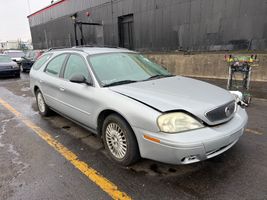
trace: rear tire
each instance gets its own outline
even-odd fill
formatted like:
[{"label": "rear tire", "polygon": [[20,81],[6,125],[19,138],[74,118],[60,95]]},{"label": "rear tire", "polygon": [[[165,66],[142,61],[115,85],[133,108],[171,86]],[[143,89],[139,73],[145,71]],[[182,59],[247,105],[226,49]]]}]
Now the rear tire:
[{"label": "rear tire", "polygon": [[114,161],[121,165],[127,166],[132,164],[136,162],[140,157],[139,150],[136,138],[134,134],[134,133],[129,125],[123,118],[116,114],[110,114],[104,121],[102,128],[102,133],[104,145],[110,156]]},{"label": "rear tire", "polygon": [[35,94],[36,94],[36,101],[38,110],[40,114],[40,115],[45,116],[49,116],[51,114],[51,110],[47,105],[45,102],[44,98],[40,90],[38,88]]}]

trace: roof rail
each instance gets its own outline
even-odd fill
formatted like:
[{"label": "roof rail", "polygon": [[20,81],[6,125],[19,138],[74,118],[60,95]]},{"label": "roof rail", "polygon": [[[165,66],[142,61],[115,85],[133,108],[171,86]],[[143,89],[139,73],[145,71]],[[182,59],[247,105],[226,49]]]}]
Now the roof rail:
[{"label": "roof rail", "polygon": [[79,45],[81,46],[65,47],[53,47],[49,48],[46,52],[53,51],[61,50],[78,51],[83,52],[85,51],[81,48],[89,47],[104,48],[112,48],[125,49],[125,48],[117,46],[105,45]]},{"label": "roof rail", "polygon": [[85,52],[83,50],[78,48],[64,47],[52,47],[54,48],[50,48],[46,51],[48,52],[49,51],[56,50],[54,51],[61,50],[67,50],[74,51],[78,51]]},{"label": "roof rail", "polygon": [[77,46],[73,46],[72,48],[76,48],[91,47],[106,48],[116,48],[125,49],[123,47],[108,45],[81,45]]},{"label": "roof rail", "polygon": [[48,51],[60,49],[64,49],[69,47],[63,46],[58,46],[56,47],[51,47],[46,50]]}]

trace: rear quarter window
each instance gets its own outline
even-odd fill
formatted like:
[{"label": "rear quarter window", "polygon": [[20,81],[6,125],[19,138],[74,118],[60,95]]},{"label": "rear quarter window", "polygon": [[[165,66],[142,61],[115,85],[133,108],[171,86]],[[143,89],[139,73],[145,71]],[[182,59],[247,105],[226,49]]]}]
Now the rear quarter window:
[{"label": "rear quarter window", "polygon": [[36,70],[39,70],[49,59],[50,57],[51,59],[52,53],[48,54],[46,54],[40,57],[34,64],[32,68]]}]

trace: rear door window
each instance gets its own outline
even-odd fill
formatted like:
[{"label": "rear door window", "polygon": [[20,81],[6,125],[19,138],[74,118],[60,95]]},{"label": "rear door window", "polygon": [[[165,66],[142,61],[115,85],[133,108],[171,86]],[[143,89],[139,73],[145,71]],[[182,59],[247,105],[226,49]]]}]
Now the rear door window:
[{"label": "rear door window", "polygon": [[67,54],[63,54],[58,56],[57,56],[50,61],[47,66],[45,70],[46,73],[51,75],[54,76],[59,77],[60,72],[63,65],[67,56]]},{"label": "rear door window", "polygon": [[50,54],[46,54],[39,58],[34,64],[32,68],[36,70],[40,69],[43,65],[44,64],[46,63],[46,60],[47,62],[52,55],[52,53]]}]

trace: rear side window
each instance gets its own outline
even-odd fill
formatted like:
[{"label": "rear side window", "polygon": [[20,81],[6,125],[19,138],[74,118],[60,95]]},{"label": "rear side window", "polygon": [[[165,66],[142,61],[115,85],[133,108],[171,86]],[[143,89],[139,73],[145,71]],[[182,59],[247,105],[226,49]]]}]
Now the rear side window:
[{"label": "rear side window", "polygon": [[45,62],[46,64],[46,61],[53,55],[51,54],[46,54],[44,55],[37,60],[34,64],[32,68],[36,70],[38,70],[42,67]]},{"label": "rear side window", "polygon": [[58,77],[60,73],[62,66],[66,58],[67,54],[63,54],[61,55],[60,55],[51,60],[48,64],[45,70],[45,72],[53,76],[54,76]]}]

